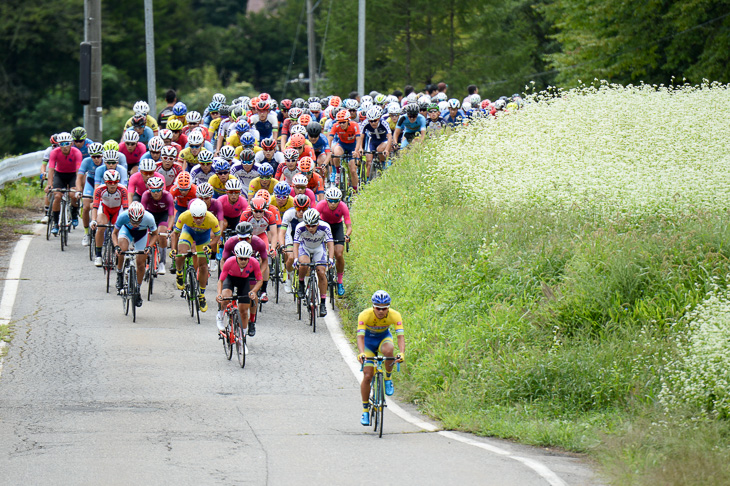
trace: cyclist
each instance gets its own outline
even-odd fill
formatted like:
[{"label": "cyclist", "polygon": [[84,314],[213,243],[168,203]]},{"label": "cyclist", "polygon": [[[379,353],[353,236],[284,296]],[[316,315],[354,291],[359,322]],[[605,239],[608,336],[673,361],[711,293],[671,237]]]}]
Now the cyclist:
[{"label": "cyclist", "polygon": [[240,220],[242,213],[246,211],[249,206],[246,198],[241,197],[242,186],[239,180],[232,178],[227,181],[225,186],[226,192],[226,197],[217,198],[223,209],[223,218],[220,222],[222,232],[229,228],[236,228]]},{"label": "cyclist", "polygon": [[280,166],[284,165],[285,161],[284,155],[276,150],[277,146],[276,142],[274,138],[264,138],[260,144],[262,150],[255,154],[254,162],[259,165],[263,164],[265,162],[270,164],[276,174]]},{"label": "cyclist", "polygon": [[80,150],[84,158],[88,157],[89,153],[88,148],[94,142],[87,138],[87,131],[83,127],[79,126],[71,130],[71,134],[73,141],[73,146]]},{"label": "cyclist", "polygon": [[331,153],[330,146],[327,137],[322,134],[322,126],[316,121],[311,121],[306,127],[308,140],[312,145],[316,158],[316,169],[320,176],[324,176],[327,167],[330,159]]},{"label": "cyclist", "polygon": [[349,242],[352,231],[352,224],[348,207],[342,200],[342,193],[340,189],[335,186],[331,186],[325,193],[325,201],[321,201],[317,204],[316,208],[320,215],[321,220],[329,224],[333,236],[337,278],[337,292],[340,296],[344,295],[343,275],[345,266],[344,255],[344,248],[345,242]]},{"label": "cyclist", "polygon": [[251,182],[260,176],[259,169],[261,167],[254,163],[255,155],[253,151],[249,149],[246,149],[241,152],[239,161],[232,166],[230,170],[231,175],[235,177],[240,181],[242,186],[246,189],[250,186]]},{"label": "cyclist", "polygon": [[[278,210],[279,214],[283,215],[286,211],[294,206],[294,201],[290,194],[291,194],[291,187],[287,182],[281,181],[274,188],[274,197],[270,199],[270,205]],[[283,244],[283,240],[280,238],[280,244]]]},{"label": "cyclist", "polygon": [[270,99],[261,100],[260,98],[254,109],[258,112],[251,116],[250,123],[259,134],[259,140],[263,139],[272,138],[274,139],[278,137],[278,118],[276,114],[271,112]]},{"label": "cyclist", "polygon": [[292,190],[291,195],[295,197],[300,194],[304,194],[310,198],[310,202],[313,207],[316,203],[316,198],[314,192],[308,188],[308,181],[306,177],[302,174],[296,174],[292,179]]},{"label": "cyclist", "polygon": [[275,186],[279,181],[275,179],[272,179],[274,172],[270,164],[264,162],[258,169],[259,176],[251,181],[249,185],[248,198],[250,203],[257,191],[264,188],[270,195]]},{"label": "cyclist", "polygon": [[82,221],[84,228],[84,236],[82,242],[83,247],[90,245],[89,234],[89,227],[91,206],[94,195],[94,179],[96,170],[103,165],[102,152],[103,154],[103,147],[101,143],[93,143],[88,146],[89,157],[84,158],[78,170],[76,183],[76,187],[80,188],[83,187],[83,206]]},{"label": "cyclist", "polygon": [[257,141],[254,134],[257,132],[248,132],[240,135],[240,145],[234,149],[235,156],[239,156],[242,151],[246,149],[253,150],[255,154],[263,150],[257,145]]},{"label": "cyclist", "polygon": [[[104,172],[104,179],[105,185],[99,187],[94,191],[91,215],[90,227],[94,229],[100,224],[115,224],[120,211],[128,208],[127,189],[123,186],[119,185],[121,177],[119,172],[113,169]],[[104,239],[104,231],[97,231],[95,238],[95,259],[94,264],[98,267],[102,267],[102,247]]]},{"label": "cyclist", "polygon": [[[117,291],[121,290],[123,285],[123,255],[120,253],[126,251],[132,246],[136,252],[144,250],[145,254],[139,254],[135,256],[137,271],[137,284],[141,286],[144,276],[146,254],[151,246],[155,244],[157,237],[157,228],[153,216],[145,210],[140,202],[134,201],[129,205],[129,209],[121,212],[117,218],[114,230],[111,237],[117,251]],[[137,295],[135,306],[142,307],[141,295]]]},{"label": "cyclist", "polygon": [[[201,129],[202,115],[197,111],[189,111],[186,115],[186,126],[183,127],[183,134],[189,135],[193,130],[198,129],[203,136],[206,141],[210,141],[210,136],[208,130]],[[212,151],[212,147],[206,147],[207,148]]]},{"label": "cyclist", "polygon": [[[365,426],[370,426],[369,409],[369,396],[370,386],[374,373],[374,363],[365,361],[369,358],[375,357],[378,353],[384,356],[392,358],[394,353],[394,345],[390,327],[394,326],[399,352],[395,359],[402,363],[405,359],[405,346],[404,329],[401,314],[390,308],[391,298],[388,293],[382,290],[377,290],[373,295],[371,299],[373,306],[360,313],[358,317],[357,335],[358,359],[364,366],[364,375],[361,385],[361,396],[363,408],[361,424]],[[391,396],[394,392],[394,386],[392,382],[393,361],[385,361],[385,394]]]},{"label": "cyclist", "polygon": [[427,129],[429,131],[437,131],[446,126],[446,123],[441,116],[441,114],[437,104],[435,103],[431,103],[428,108]]},{"label": "cyclist", "polygon": [[[192,132],[188,138],[188,144],[179,154],[178,161],[185,171],[192,172],[193,168],[200,162],[201,149],[203,148],[204,138],[201,132],[196,130]],[[210,160],[212,160],[212,152],[211,155]],[[203,153],[208,152],[206,149]],[[205,159],[208,156],[204,156]]]},{"label": "cyclist", "polygon": [[[333,124],[328,136],[328,140],[333,151],[332,160],[337,172],[334,183],[339,185],[340,157],[347,154],[352,156],[349,162],[350,180],[350,185],[355,193],[357,191],[358,183],[356,163],[361,154],[357,148],[357,140],[360,135],[360,128],[357,122],[351,120],[347,110],[340,110],[336,116],[336,123]],[[337,136],[337,143],[333,142]]]},{"label": "cyclist", "polygon": [[362,122],[360,126],[361,135],[358,139],[356,149],[358,153],[365,149],[366,155],[366,172],[368,180],[370,179],[371,170],[374,152],[380,152],[378,156],[381,162],[384,163],[390,151],[393,139],[391,131],[387,122],[383,120],[383,113],[381,107],[373,106],[367,111],[367,120]]},{"label": "cyclist", "polygon": [[[293,239],[295,260],[293,265],[298,267],[299,263],[306,264],[311,262],[323,264],[316,267],[320,297],[320,317],[325,317],[327,313],[326,304],[327,281],[326,276],[326,265],[333,266],[334,247],[332,233],[328,224],[320,220],[320,214],[315,208],[309,208],[303,214],[303,220],[296,228]],[[299,298],[304,299],[304,280],[309,274],[309,267],[303,265],[299,272]]]},{"label": "cyclist", "polygon": [[145,145],[139,142],[139,134],[131,129],[124,132],[122,139],[122,143],[119,147],[119,152],[125,156],[127,163],[127,170],[130,176],[137,171],[137,167],[142,156],[146,151]]},{"label": "cyclist", "polygon": [[[224,220],[222,202],[213,198],[214,194],[213,188],[209,183],[205,182],[197,186],[197,197],[205,203],[208,211],[214,215],[220,224]],[[217,261],[216,259],[211,259],[209,266],[211,272],[218,270]],[[210,244],[211,250],[214,255],[217,253],[217,244]],[[221,233],[223,230],[221,226]]]},{"label": "cyclist", "polygon": [[[155,135],[157,135],[159,129],[158,124],[154,117],[149,115],[150,108],[148,103],[144,101],[137,101],[133,107],[133,111],[135,115],[141,115],[145,116],[145,125],[150,128]],[[132,127],[134,116],[129,118],[125,124],[124,130]]]},{"label": "cyclist", "polygon": [[94,187],[95,189],[104,183],[103,175],[106,170],[114,169],[120,173],[120,184],[126,187],[128,180],[126,168],[122,166],[119,162],[120,153],[115,150],[104,150],[102,154],[103,165],[96,169],[94,177]]},{"label": "cyclist", "polygon": [[[263,282],[263,278],[258,261],[253,255],[253,250],[250,244],[244,241],[239,241],[234,248],[234,257],[227,259],[223,265],[220,277],[217,286],[217,302],[222,304],[225,297],[231,298],[235,289],[237,296],[238,308],[242,330],[250,336],[255,336],[255,309],[251,309],[253,320],[249,323],[249,314],[248,310],[251,302],[255,302],[256,295]],[[225,328],[223,310],[219,310],[216,319],[220,339],[225,339],[223,332]],[[253,276],[256,283],[251,288],[249,279]]]},{"label": "cyclist", "polygon": [[156,173],[165,180],[165,189],[169,191],[174,184],[177,177],[182,171],[182,166],[176,162],[177,160],[177,150],[172,146],[166,146],[161,149],[161,155],[160,160],[156,165]]},{"label": "cyclist", "polygon": [[[166,124],[170,116],[173,115],[173,107],[177,101],[176,93],[173,89],[169,89],[166,93],[165,98],[166,104],[165,108],[162,109],[158,115],[157,121],[161,129],[167,128]],[[163,130],[159,130],[160,134]]]},{"label": "cyclist", "polygon": [[285,267],[287,271],[287,278],[284,284],[284,289],[286,293],[292,293],[292,286],[294,255],[292,249],[294,232],[299,223],[303,221],[303,213],[310,207],[311,201],[305,194],[299,194],[294,198],[294,206],[286,211],[282,216],[282,224],[279,229],[279,241],[285,242],[282,248],[284,253]]},{"label": "cyclist", "polygon": [[[184,289],[184,277],[182,272],[185,255],[188,251],[203,252],[208,256],[212,255],[210,245],[217,245],[221,233],[218,221],[214,215],[208,211],[205,203],[201,200],[193,200],[190,204],[190,208],[179,216],[176,222],[175,231],[179,236],[176,260],[176,285],[179,290]],[[207,286],[209,273],[207,258],[199,258],[194,254],[193,259],[194,265],[197,270],[200,293],[198,297],[199,308],[203,312],[207,312],[207,303],[204,294]]]},{"label": "cyclist", "polygon": [[[170,192],[173,198],[175,209],[175,223],[180,215],[187,210],[190,203],[197,198],[197,187],[192,181],[188,172],[181,172],[177,177],[175,185],[171,188]],[[171,246],[170,258],[174,258],[177,247],[179,232],[173,232]],[[175,271],[175,259],[172,262],[172,270]]]},{"label": "cyclist", "polygon": [[212,152],[202,148],[197,157],[198,163],[193,166],[188,166],[193,182],[198,185],[209,181],[215,174],[212,167],[214,157]]},{"label": "cyclist", "polygon": [[265,242],[268,249],[267,254],[271,251],[272,246],[269,242],[276,241],[274,232],[274,228],[278,225],[277,219],[272,212],[266,209],[266,201],[262,198],[256,197],[251,200],[249,209],[242,213],[241,217],[241,221],[246,221],[252,224],[253,228],[253,234],[259,237]]},{"label": "cyclist", "polygon": [[286,182],[291,185],[293,176],[299,173],[298,166],[298,162],[299,154],[297,150],[292,148],[287,148],[283,154],[284,163],[279,165],[276,173],[275,178],[281,182]]},{"label": "cyclist", "polygon": [[296,123],[299,117],[303,114],[303,109],[296,107],[294,107],[289,110],[287,118],[283,122],[279,138],[280,150],[283,152],[286,148],[287,141],[291,134],[291,129]]},{"label": "cyclist", "polygon": [[165,148],[165,142],[161,136],[155,136],[147,143],[147,147],[148,151],[142,156],[141,160],[147,159],[151,159],[156,163],[161,160],[161,151],[164,146]]},{"label": "cyclist", "polygon": [[140,115],[135,115],[132,120],[133,120],[132,127],[126,130],[132,130],[136,132],[139,136],[139,142],[146,146],[152,138],[156,136],[150,128],[145,126],[145,120],[144,116]]},{"label": "cyclist", "polygon": [[426,120],[424,116],[419,113],[419,106],[415,103],[411,103],[405,106],[405,114],[400,117],[397,123],[393,137],[396,140],[398,140],[402,132],[403,138],[400,145],[403,148],[407,147],[415,137],[419,136],[423,137],[426,129]]},{"label": "cyclist", "polygon": [[129,204],[133,201],[141,201],[143,193],[147,190],[147,182],[149,179],[157,174],[156,169],[157,167],[155,162],[151,159],[142,159],[139,164],[139,170],[130,176],[128,187]]},{"label": "cyclist", "polygon": [[[46,148],[42,157],[41,171],[40,178],[42,183],[44,179],[48,181],[47,167],[50,157],[52,151],[59,146],[56,140],[57,134],[53,134],[50,138],[50,146]],[[44,211],[45,213],[41,221],[41,224],[48,224],[48,212],[50,204],[48,193],[46,192],[44,199]]]},{"label": "cyclist", "polygon": [[311,190],[315,195],[316,200],[319,202],[324,198],[324,181],[322,177],[314,171],[315,165],[314,160],[309,157],[302,157],[298,163],[298,168],[301,174],[307,178],[307,188]]},{"label": "cyclist", "polygon": [[458,99],[453,98],[448,100],[448,109],[442,113],[442,117],[444,122],[447,126],[461,126],[466,116],[464,112],[460,109],[461,105]]},{"label": "cyclist", "polygon": [[[82,156],[81,151],[72,145],[72,135],[66,131],[58,134],[56,139],[60,147],[53,150],[49,158],[48,169],[48,173],[49,181],[52,185],[53,189],[60,189],[69,188],[74,191],[81,189],[75,186],[77,173],[82,161]],[[57,235],[59,231],[58,222],[59,222],[61,201],[62,197],[61,193],[56,193],[54,198],[52,207],[53,215],[53,221],[52,234]],[[70,193],[72,205],[71,210],[72,224],[75,228],[78,224],[78,198],[76,192]],[[51,186],[47,185],[45,190],[49,193]]]},{"label": "cyclist", "polygon": [[230,163],[221,157],[213,158],[213,163],[212,168],[215,173],[212,177],[209,178],[208,182],[212,187],[214,191],[214,196],[216,199],[226,194],[226,183],[230,180],[237,180],[235,176],[231,176],[230,171]]},{"label": "cyclist", "polygon": [[177,145],[178,152],[182,152],[182,147],[186,147],[188,143],[188,139],[187,135],[181,133],[184,126],[181,120],[175,119],[170,119],[167,123],[167,128],[171,131],[172,135],[171,142],[173,145]]},{"label": "cyclist", "polygon": [[[143,193],[141,203],[150,214],[152,214],[158,227],[160,233],[168,232],[168,228],[172,227],[175,212],[173,196],[165,189],[165,182],[163,178],[157,175],[148,179],[146,183],[148,190]],[[160,260],[158,266],[158,274],[163,276],[166,272],[166,256],[167,238],[158,238],[158,242],[160,249]]]}]

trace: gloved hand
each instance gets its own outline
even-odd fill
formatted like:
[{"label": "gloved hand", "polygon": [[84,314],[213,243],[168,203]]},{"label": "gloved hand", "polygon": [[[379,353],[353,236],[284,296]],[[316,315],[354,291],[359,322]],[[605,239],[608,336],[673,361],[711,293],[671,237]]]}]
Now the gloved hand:
[{"label": "gloved hand", "polygon": [[89,225],[92,230],[96,229],[97,225],[97,221],[96,220],[92,220]]},{"label": "gloved hand", "polygon": [[405,353],[398,353],[396,356],[396,360],[399,364],[400,363],[404,362],[405,358]]},{"label": "gloved hand", "polygon": [[296,257],[293,263],[293,266],[296,267],[300,266],[299,265],[298,257],[297,259]]},{"label": "gloved hand", "polygon": [[360,363],[363,365],[366,359],[366,354],[364,353],[359,353],[357,358]]}]

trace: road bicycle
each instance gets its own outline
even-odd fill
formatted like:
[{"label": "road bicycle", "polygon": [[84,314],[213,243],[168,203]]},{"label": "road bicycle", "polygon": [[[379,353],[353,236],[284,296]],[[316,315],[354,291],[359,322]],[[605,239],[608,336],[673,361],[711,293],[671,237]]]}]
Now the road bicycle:
[{"label": "road bicycle", "polygon": [[[316,332],[316,328],[317,308],[320,300],[319,295],[318,277],[316,267],[321,266],[329,267],[329,265],[325,263],[299,263],[300,266],[307,267],[310,269],[309,274],[306,279],[304,304],[308,311],[310,319],[309,322],[313,332]],[[301,320],[301,302],[298,302],[298,308]]]},{"label": "road bicycle", "polygon": [[190,315],[197,318],[197,324],[200,324],[200,304],[198,299],[199,293],[199,286],[196,269],[193,262],[193,257],[197,255],[198,258],[207,258],[206,252],[195,252],[191,250],[184,254],[185,259],[183,268],[184,286],[180,296],[187,301]]},{"label": "road bicycle", "polygon": [[[71,229],[71,206],[69,202],[68,192],[77,192],[70,189],[53,189],[52,192],[62,193],[59,220],[59,231],[58,236],[60,237],[61,251],[63,251],[68,245],[68,236]],[[52,224],[52,216],[49,220],[49,224]]]},{"label": "road bicycle", "polygon": [[[382,437],[383,431],[383,426],[384,410],[387,406],[385,397],[384,376],[383,361],[396,361],[395,357],[376,356],[365,360],[366,363],[373,363],[375,366],[375,373],[370,384],[369,407],[370,421],[374,431],[378,433],[379,437]],[[397,363],[397,371],[400,371],[400,363]],[[361,371],[363,371],[364,365],[361,365]]]},{"label": "road bicycle", "polygon": [[283,249],[279,247],[272,258],[272,263],[270,271],[270,280],[272,283],[274,291],[275,303],[279,303],[279,297],[280,285],[283,285],[284,281]]},{"label": "road bicycle", "polygon": [[232,360],[233,348],[235,347],[240,367],[244,369],[246,361],[246,333],[242,327],[237,301],[238,295],[233,295],[230,297],[225,297],[221,300],[228,303],[225,308],[226,322],[226,327],[222,337],[224,352],[228,360]]},{"label": "road bicycle", "polygon": [[[385,152],[381,151],[375,151],[371,152],[369,151],[364,154],[371,154],[373,157],[370,173],[370,177],[367,178],[367,182],[373,181],[375,179],[381,176],[385,170],[392,162],[392,152],[387,155],[385,161],[380,161],[380,155],[385,155]],[[360,180],[366,180],[365,178]]]},{"label": "road bicycle", "polygon": [[[97,224],[97,231],[100,227],[105,229],[103,245],[102,246],[102,268],[106,275],[106,292],[109,294],[111,275],[116,265],[116,261],[114,249],[111,237],[113,224]],[[95,246],[95,240],[91,239],[90,246]]]},{"label": "road bicycle", "polygon": [[[160,248],[156,242],[151,248],[147,256],[146,263],[145,274],[143,280],[148,283],[147,299],[150,301],[153,292],[154,282],[158,276],[158,268],[160,257]],[[166,236],[166,234],[159,234],[162,236]]]},{"label": "road bicycle", "polygon": [[124,314],[128,315],[131,304],[132,310],[133,322],[136,322],[136,302],[141,301],[140,288],[137,280],[136,255],[145,254],[145,250],[135,250],[133,251],[124,251],[120,253],[124,256],[122,271],[123,275],[123,286],[120,292],[122,299],[122,303]]}]

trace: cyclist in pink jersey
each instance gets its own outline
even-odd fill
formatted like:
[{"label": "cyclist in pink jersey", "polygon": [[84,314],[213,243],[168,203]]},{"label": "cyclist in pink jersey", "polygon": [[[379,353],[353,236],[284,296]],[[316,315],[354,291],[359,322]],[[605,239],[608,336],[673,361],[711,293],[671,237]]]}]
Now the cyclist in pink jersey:
[{"label": "cyclist in pink jersey", "polygon": [[[175,213],[174,200],[171,194],[165,190],[165,182],[163,178],[157,175],[147,180],[147,188],[149,189],[142,194],[141,202],[145,209],[152,214],[158,227],[160,233],[168,233],[168,228],[172,227]],[[158,274],[163,275],[166,273],[166,261],[167,253],[166,251],[168,239],[164,237],[157,240],[160,250],[160,261],[158,267]]]},{"label": "cyclist in pink jersey", "polygon": [[231,179],[225,184],[226,192],[226,196],[216,199],[220,203],[223,209],[223,220],[221,220],[221,230],[224,231],[229,228],[235,228],[238,224],[240,220],[241,214],[250,207],[245,197],[241,197],[242,184],[236,179]]},{"label": "cyclist in pink jersey", "polygon": [[135,173],[138,169],[138,165],[141,158],[147,151],[145,145],[139,142],[139,134],[131,129],[125,131],[122,138],[122,142],[119,147],[119,152],[125,155],[127,162],[127,168],[130,175]]},{"label": "cyclist in pink jersey", "polygon": [[142,159],[139,163],[139,170],[130,176],[127,189],[129,199],[128,203],[135,201],[141,201],[143,193],[148,190],[147,183],[150,178],[156,176],[156,164],[152,159],[148,158],[149,159]]},{"label": "cyclist in pink jersey", "polygon": [[346,204],[341,201],[342,193],[340,189],[335,186],[331,186],[325,193],[325,199],[317,204],[316,209],[319,211],[321,220],[329,224],[333,235],[335,257],[337,277],[337,291],[340,296],[344,295],[343,275],[345,266],[344,255],[344,247],[345,243],[350,241],[350,236],[352,232],[352,225],[349,210]]},{"label": "cyclist in pink jersey", "polygon": [[304,194],[311,199],[310,200],[311,207],[314,207],[316,203],[316,199],[315,195],[313,191],[307,187],[308,181],[306,177],[302,174],[298,174],[293,177],[292,181],[292,185],[291,196],[295,198],[300,194]]},{"label": "cyclist in pink jersey", "polygon": [[[262,284],[263,280],[258,261],[253,255],[253,251],[251,245],[241,240],[234,249],[234,256],[226,260],[223,266],[217,288],[217,300],[221,305],[224,297],[231,297],[234,291],[236,292],[242,328],[252,337],[255,333],[255,318],[251,320],[249,326],[249,306],[254,313],[254,306],[249,305],[255,301],[255,297]],[[219,329],[219,336],[221,340],[225,338],[222,332],[225,328],[223,317],[223,310],[218,310],[217,325]],[[255,284],[251,288],[250,281],[251,276],[255,279]]]},{"label": "cyclist in pink jersey", "polygon": [[[75,187],[77,177],[77,173],[83,159],[81,151],[77,148],[72,146],[72,139],[71,134],[66,131],[57,135],[56,140],[60,146],[51,151],[47,168],[48,172],[48,179],[52,184],[52,189],[60,189],[69,188],[75,191],[79,191],[83,189]],[[60,213],[61,200],[62,196],[61,193],[56,193],[54,198],[52,207],[53,215],[53,221],[52,234],[57,235],[59,231],[58,224]],[[71,211],[72,223],[75,228],[78,224],[78,206],[79,204],[77,194],[72,192],[71,197],[72,206]],[[49,193],[51,186],[47,185],[45,190]]]}]

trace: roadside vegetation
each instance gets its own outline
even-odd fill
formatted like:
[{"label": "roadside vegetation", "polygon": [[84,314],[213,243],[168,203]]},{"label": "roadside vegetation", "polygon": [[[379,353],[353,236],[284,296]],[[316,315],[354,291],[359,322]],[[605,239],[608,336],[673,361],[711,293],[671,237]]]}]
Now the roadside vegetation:
[{"label": "roadside vegetation", "polygon": [[353,210],[356,227],[348,262],[345,327],[354,330],[357,313],[368,305],[373,290],[387,289],[406,322],[407,364],[398,379],[399,393],[449,428],[586,453],[599,461],[607,478],[614,484],[730,484],[730,291],[730,218],[727,214],[730,188],[730,129],[723,114],[730,113],[730,96],[726,85],[624,87],[598,83],[573,90],[532,94],[523,110],[433,139],[398,159],[393,167],[359,196]]}]

